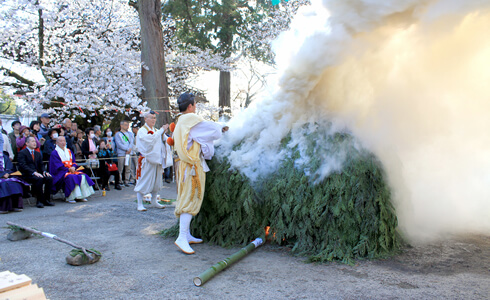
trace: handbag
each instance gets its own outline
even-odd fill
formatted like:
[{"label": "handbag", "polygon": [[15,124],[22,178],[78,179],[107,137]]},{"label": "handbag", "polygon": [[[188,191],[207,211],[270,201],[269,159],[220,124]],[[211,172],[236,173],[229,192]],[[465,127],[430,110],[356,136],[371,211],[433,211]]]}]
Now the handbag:
[{"label": "handbag", "polygon": [[106,163],[109,173],[110,172],[114,171],[118,171],[118,168],[116,164],[114,163]]}]

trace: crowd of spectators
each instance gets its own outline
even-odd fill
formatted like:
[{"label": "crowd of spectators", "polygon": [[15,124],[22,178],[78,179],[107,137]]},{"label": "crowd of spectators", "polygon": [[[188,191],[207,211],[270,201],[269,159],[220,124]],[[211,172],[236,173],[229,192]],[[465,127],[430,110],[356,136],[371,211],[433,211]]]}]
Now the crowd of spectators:
[{"label": "crowd of spectators", "polygon": [[[0,120],[1,135],[0,144],[3,144],[3,150],[0,156],[0,214],[22,211],[23,205],[22,197],[29,193],[37,198],[36,206],[40,208],[55,205],[50,201],[51,195],[59,191],[59,185],[52,184],[52,177],[60,174],[51,174],[50,165],[52,153],[61,153],[65,160],[63,169],[70,174],[77,174],[84,172],[93,179],[98,181],[93,187],[109,191],[112,185],[117,190],[134,185],[136,181],[137,151],[135,144],[135,137],[138,131],[138,127],[129,128],[130,124],[127,120],[120,121],[120,127],[114,134],[112,128],[106,128],[103,132],[101,126],[97,125],[83,129],[76,123],[67,118],[60,124],[53,124],[49,114],[41,114],[39,121],[33,121],[27,126],[18,121],[11,122],[12,131],[8,133],[3,127]],[[63,150],[72,155],[74,160],[65,157]],[[168,171],[163,178],[166,182],[170,182]],[[78,166],[87,166],[83,170]],[[74,170],[75,166],[81,170]],[[71,199],[70,203],[77,202]]]}]

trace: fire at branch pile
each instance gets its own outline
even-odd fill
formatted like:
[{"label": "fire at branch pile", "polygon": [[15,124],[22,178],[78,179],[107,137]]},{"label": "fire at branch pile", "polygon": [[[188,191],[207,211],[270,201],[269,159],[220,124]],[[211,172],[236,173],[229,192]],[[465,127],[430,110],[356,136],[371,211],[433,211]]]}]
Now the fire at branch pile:
[{"label": "fire at branch pile", "polygon": [[275,87],[264,99],[231,120],[229,133],[220,143],[207,180],[206,194],[201,213],[192,225],[205,239],[222,245],[245,244],[268,225],[276,242],[292,246],[295,253],[308,255],[314,260],[349,259],[359,257],[376,257],[391,253],[399,246],[398,232],[410,240],[432,239],[448,233],[487,233],[490,229],[490,159],[488,153],[490,146],[490,98],[490,1],[415,0],[383,1],[352,0],[348,1],[325,0],[303,9],[293,22],[291,30],[280,37],[275,46],[280,74]]}]

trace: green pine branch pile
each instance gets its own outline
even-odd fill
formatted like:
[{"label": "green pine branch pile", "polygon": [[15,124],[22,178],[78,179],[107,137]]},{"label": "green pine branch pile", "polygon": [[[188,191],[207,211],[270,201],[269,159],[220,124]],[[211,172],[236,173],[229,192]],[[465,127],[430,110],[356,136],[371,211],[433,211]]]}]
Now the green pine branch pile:
[{"label": "green pine branch pile", "polygon": [[[271,242],[286,246],[292,247],[292,253],[308,257],[310,261],[339,261],[352,264],[354,259],[385,257],[397,251],[401,240],[397,232],[397,218],[391,200],[391,195],[381,164],[374,155],[358,145],[350,134],[342,133],[326,135],[317,131],[307,137],[301,153],[311,158],[306,166],[298,166],[295,162],[300,156],[300,149],[298,145],[291,148],[290,154],[274,173],[251,183],[249,179],[238,171],[230,169],[230,164],[225,157],[221,160],[214,158],[208,163],[211,171],[207,173],[204,201],[200,212],[191,223],[191,232],[204,240],[224,247],[245,245],[255,238],[263,236],[265,227],[269,225]],[[322,179],[318,172],[322,166],[324,157],[343,157],[342,171],[334,172]],[[162,232],[164,236],[176,236],[178,232],[178,225]],[[283,139],[282,147],[287,148],[291,137]]]}]

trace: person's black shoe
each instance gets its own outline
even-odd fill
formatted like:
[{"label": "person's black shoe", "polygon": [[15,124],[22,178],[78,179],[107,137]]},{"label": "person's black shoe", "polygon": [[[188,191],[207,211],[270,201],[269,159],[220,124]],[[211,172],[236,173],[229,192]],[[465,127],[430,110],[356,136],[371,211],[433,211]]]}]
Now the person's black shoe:
[{"label": "person's black shoe", "polygon": [[55,204],[49,201],[45,201],[47,202],[43,205],[48,206],[55,206]]},{"label": "person's black shoe", "polygon": [[116,185],[115,188],[117,190],[122,190],[122,187],[120,185]]},{"label": "person's black shoe", "polygon": [[37,202],[36,207],[40,208],[44,208],[44,205],[42,203],[38,203]]},{"label": "person's black shoe", "polygon": [[19,208],[15,208],[11,211],[16,212],[21,212],[24,210]]},{"label": "person's black shoe", "polygon": [[171,183],[171,180],[170,179],[166,179],[165,182],[167,183]]}]

